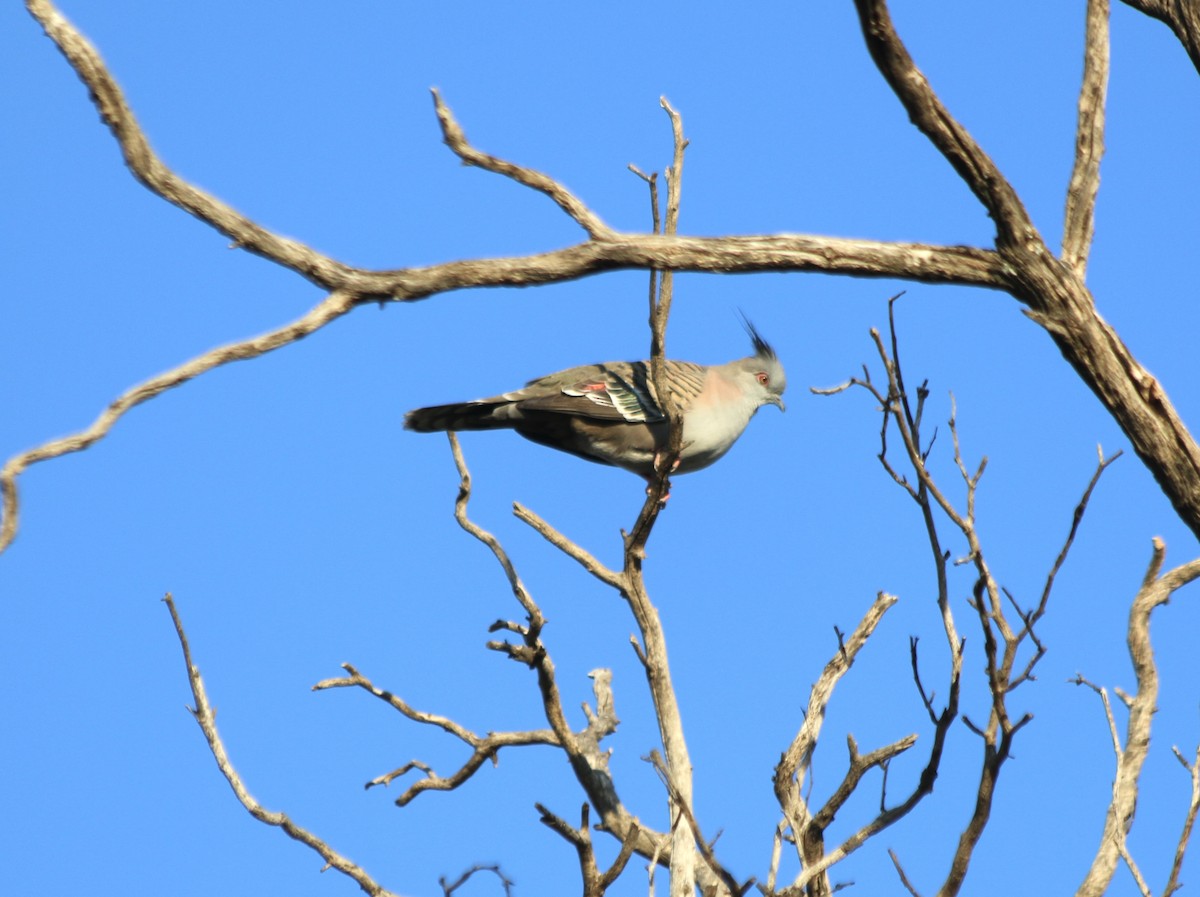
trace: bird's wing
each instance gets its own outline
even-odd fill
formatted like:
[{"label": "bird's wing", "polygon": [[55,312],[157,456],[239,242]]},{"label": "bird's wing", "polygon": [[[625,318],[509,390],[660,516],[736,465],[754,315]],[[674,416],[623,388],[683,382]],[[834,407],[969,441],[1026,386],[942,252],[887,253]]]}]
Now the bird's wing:
[{"label": "bird's wing", "polygon": [[[618,362],[574,368],[533,381],[515,396],[522,410],[560,413],[599,420],[622,421],[630,423],[655,423],[662,420],[663,416],[650,376],[650,368],[647,362]],[[703,381],[704,367],[687,362],[667,361],[665,370],[668,385],[681,408],[686,408],[699,392]]]}]

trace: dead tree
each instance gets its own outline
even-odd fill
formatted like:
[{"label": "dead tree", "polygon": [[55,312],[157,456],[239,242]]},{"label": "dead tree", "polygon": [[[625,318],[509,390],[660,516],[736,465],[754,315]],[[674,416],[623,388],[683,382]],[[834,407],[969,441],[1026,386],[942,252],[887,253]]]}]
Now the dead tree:
[{"label": "dead tree", "polygon": [[[850,735],[841,782],[819,800],[805,787],[826,707],[896,597],[880,592],[848,636],[840,632],[814,685],[795,739],[784,747],[772,780],[780,811],[769,868],[739,876],[725,864],[694,808],[691,765],[667,661],[665,634],[642,577],[645,549],[662,506],[680,429],[637,518],[624,539],[621,569],[609,567],[528,508],[516,506],[517,516],[622,598],[638,627],[634,644],[652,696],[665,756],[649,755],[671,809],[669,829],[654,832],[624,805],[600,744],[616,730],[616,697],[606,670],[594,671],[594,706],[586,707],[583,728],[573,728],[560,696],[542,614],[500,543],[466,515],[472,484],[460,447],[450,440],[461,479],[455,515],[465,530],[492,550],[525,617],[497,620],[491,630],[505,635],[487,646],[533,671],[548,728],[479,735],[444,715],[416,709],[347,663],[344,676],[322,681],[315,688],[358,687],[414,722],[436,727],[470,747],[470,759],[447,777],[417,759],[370,780],[373,786],[421,772],[396,801],[403,806],[427,791],[458,789],[501,750],[541,744],[564,752],[584,795],[579,828],[540,804],[541,819],[578,853],[583,894],[599,896],[624,872],[635,854],[647,860],[652,888],[657,867],[669,869],[671,894],[741,895],[757,884],[768,895],[828,894],[837,889],[829,870],[903,817],[932,791],[950,727],[959,719],[976,735],[982,756],[973,810],[936,893],[958,894],[987,821],[1000,775],[1029,716],[1013,705],[1015,689],[1029,682],[1045,648],[1037,630],[1093,489],[1112,458],[1099,457],[1039,598],[1024,605],[1006,591],[988,562],[973,508],[987,459],[971,467],[960,450],[954,410],[948,424],[962,489],[959,500],[928,471],[932,440],[923,426],[928,390],[905,386],[894,319],[887,338],[872,332],[882,378],[873,378],[869,367],[842,388],[867,391],[881,412],[879,460],[887,474],[913,502],[926,535],[950,662],[940,703],[934,697],[915,639],[911,646],[912,676],[926,713],[928,731],[865,750]],[[815,272],[986,287],[1009,294],[1046,334],[1112,417],[1186,526],[1200,537],[1200,450],[1160,383],[1140,364],[1099,312],[1086,282],[1103,143],[1109,45],[1107,0],[1088,1],[1084,69],[1079,95],[1074,168],[1066,191],[1063,245],[1056,253],[1044,242],[1014,187],[936,94],[903,43],[882,0],[855,0],[866,49],[913,123],[970,189],[995,224],[992,246],[978,247],[887,242],[787,234],[696,238],[679,234],[679,186],[685,145],[680,119],[667,103],[675,137],[665,218],[646,233],[617,232],[555,178],[474,147],[440,95],[432,97],[444,141],[458,159],[545,195],[585,233],[578,245],[530,256],[471,260],[387,270],[358,269],[272,232],[178,176],[155,154],[100,55],[48,0],[28,0],[27,7],[86,85],[134,176],[148,189],[227,236],[236,246],[292,271],[327,293],[306,315],[265,335],[215,348],[121,394],[89,427],[10,458],[1,471],[0,552],[11,546],[19,527],[19,477],[30,465],[87,448],[104,437],[129,409],[226,362],[251,359],[294,342],[366,304],[412,301],[467,287],[539,285],[629,268],[651,270],[651,354],[655,367],[664,356],[672,272]],[[1101,696],[1118,768],[1101,843],[1077,893],[1104,894],[1121,859],[1145,894],[1151,892],[1127,844],[1159,685],[1148,628],[1151,612],[1200,574],[1200,560],[1163,572],[1165,548],[1159,540],[1129,616],[1128,640],[1138,691],[1121,697],[1128,713],[1124,740],[1106,688],[1078,676]],[[324,840],[250,797],[225,750],[179,615],[169,600],[188,671],[196,716],[221,771],[249,813],[305,844],[370,895],[391,893]],[[939,528],[948,526],[969,546],[963,561],[974,573],[971,626],[982,644],[988,704],[969,713],[960,703],[965,638],[954,613],[947,572],[953,562]],[[1191,4],[1129,0],[1129,5],[1167,23],[1200,70],[1200,21]],[[877,771],[882,782],[879,810],[833,847],[825,842],[830,822]],[[1178,755],[1192,781],[1192,796],[1164,893],[1175,891],[1200,798],[1200,760]],[[898,797],[887,792],[888,767],[920,746],[922,770],[915,788]],[[593,848],[592,812],[599,831],[620,845],[616,860],[602,871]],[[892,855],[903,886],[917,894],[898,856]],[[442,889],[449,894],[482,865]]]}]

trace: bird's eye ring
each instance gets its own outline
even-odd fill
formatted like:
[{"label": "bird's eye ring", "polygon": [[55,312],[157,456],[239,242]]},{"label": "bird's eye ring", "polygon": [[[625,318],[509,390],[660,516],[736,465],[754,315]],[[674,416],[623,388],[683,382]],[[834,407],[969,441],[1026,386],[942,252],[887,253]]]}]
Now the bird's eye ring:
[{"label": "bird's eye ring", "polygon": [[760,372],[755,375],[757,380],[761,385],[765,386],[769,385],[770,380],[769,375],[765,372]]}]

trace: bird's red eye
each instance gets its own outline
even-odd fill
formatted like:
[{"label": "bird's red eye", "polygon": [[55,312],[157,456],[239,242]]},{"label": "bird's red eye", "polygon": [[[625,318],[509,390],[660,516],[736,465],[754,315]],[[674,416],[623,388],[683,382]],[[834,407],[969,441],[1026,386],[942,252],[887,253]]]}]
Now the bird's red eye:
[{"label": "bird's red eye", "polygon": [[765,372],[759,372],[756,376],[757,381],[762,385],[765,386],[769,385],[769,375]]}]

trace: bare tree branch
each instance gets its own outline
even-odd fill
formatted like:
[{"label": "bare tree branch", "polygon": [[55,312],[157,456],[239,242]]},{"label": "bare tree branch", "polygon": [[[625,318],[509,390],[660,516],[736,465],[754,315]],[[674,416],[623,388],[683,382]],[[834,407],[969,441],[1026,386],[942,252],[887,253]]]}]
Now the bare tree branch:
[{"label": "bare tree branch", "polygon": [[[773,779],[774,791],[784,817],[793,835],[798,857],[802,866],[800,874],[781,894],[799,894],[808,883],[843,856],[857,848],[861,842],[848,847],[836,856],[824,852],[824,830],[832,820],[834,801],[839,807],[850,794],[837,792],[823,811],[813,814],[804,795],[804,784],[833,692],[887,612],[899,599],[881,591],[846,641],[839,639],[839,646],[812,687],[803,724],[775,767]],[[852,750],[851,771],[846,775],[856,783],[865,769],[856,772],[853,761],[857,752]],[[901,751],[911,744],[908,738],[898,742]]]},{"label": "bare tree branch", "polygon": [[[1124,858],[1136,877],[1140,875],[1127,851],[1125,841],[1136,811],[1140,774],[1149,749],[1152,720],[1157,707],[1159,680],[1149,629],[1150,617],[1156,608],[1167,603],[1174,592],[1200,576],[1200,558],[1161,574],[1166,552],[1165,542],[1156,537],[1153,541],[1153,551],[1142,585],[1133,600],[1129,616],[1127,642],[1137,682],[1137,692],[1129,699],[1125,742],[1122,748],[1114,731],[1113,735],[1117,756],[1117,769],[1112,788],[1112,795],[1097,853],[1075,897],[1100,897],[1109,887],[1118,858]],[[1116,729],[1107,700],[1105,705],[1111,728]],[[1186,840],[1185,836],[1177,849],[1177,863]],[[1178,878],[1172,873],[1172,885],[1176,884]]]},{"label": "bare tree branch", "polygon": [[[600,739],[615,730],[617,723],[613,706],[609,671],[593,671],[596,711],[587,713],[590,725],[581,733],[573,733],[567,724],[551,658],[539,639],[544,617],[524,587],[498,541],[466,516],[472,481],[456,437],[450,433],[450,444],[461,477],[455,517],[466,531],[489,547],[503,568],[513,591],[529,616],[529,625],[493,624],[520,633],[524,644],[490,643],[491,647],[528,664],[536,671],[545,715],[589,801],[601,813],[601,827],[623,841],[634,838],[634,851],[668,865],[674,853],[667,837],[640,825],[621,803],[608,768],[608,755],[599,748]],[[620,574],[618,588],[632,607],[636,603],[645,620],[635,611],[647,647],[645,661],[655,700],[664,699],[657,689],[670,688],[669,676],[664,679],[666,661],[665,644],[657,614],[646,596],[639,576],[631,578],[627,570]],[[536,528],[567,555],[579,559],[591,556],[529,511],[518,506],[520,518],[529,522],[538,521]],[[702,886],[710,887],[717,881],[705,868],[700,875]],[[625,589],[641,589],[641,595],[630,596]]]},{"label": "bare tree branch", "polygon": [[[967,540],[967,554],[961,563],[971,563],[976,573],[971,606],[976,612],[983,640],[990,704],[987,723],[981,727],[964,716],[964,723],[983,740],[984,755],[972,814],[961,835],[938,897],[951,897],[960,890],[976,846],[989,819],[996,783],[1017,732],[1032,719],[1028,713],[1015,721],[1008,716],[1007,697],[1016,687],[1033,678],[1033,669],[1046,651],[1034,628],[1045,613],[1055,578],[1072,546],[1089,499],[1103,471],[1115,460],[1099,456],[1098,465],[1075,510],[1067,537],[1050,570],[1037,607],[1023,612],[1011,594],[1000,587],[988,564],[976,526],[976,494],[988,460],[984,457],[972,472],[963,458],[952,395],[949,422],[954,461],[965,490],[965,512],[958,509],[926,467],[933,440],[925,443],[921,429],[928,389],[924,382],[917,390],[915,403],[905,387],[894,310],[897,296],[889,301],[890,349],[876,329],[870,333],[886,375],[886,389],[873,383],[868,369],[846,383],[869,391],[882,413],[879,460],[887,473],[919,506],[927,532],[938,583],[938,603],[952,658],[949,702],[945,711],[938,715],[921,681],[914,638],[910,645],[914,680],[926,711],[935,725],[934,746],[919,786],[894,812],[903,813],[931,789],[948,726],[957,714],[963,643],[957,632],[949,604],[947,563],[950,554],[942,548],[933,508],[940,510]],[[888,432],[894,425],[915,482],[888,460]],[[1033,652],[1018,673],[1016,665],[1025,641],[1033,645]],[[1005,597],[1020,617],[1021,625],[1015,628],[1006,617]],[[808,864],[821,855],[822,845],[814,845]],[[819,865],[837,861],[836,852],[824,856]],[[860,833],[866,838],[875,832],[869,826]],[[842,391],[841,387],[820,392],[827,395]],[[886,809],[876,822],[887,822]]]},{"label": "bare tree branch", "polygon": [[215,715],[208,701],[200,673],[193,661],[188,640],[172,596],[169,592],[164,599],[170,613],[182,651],[195,706],[190,711],[200,727],[218,767],[239,801],[254,818],[265,824],[279,828],[290,837],[310,848],[324,860],[327,868],[333,868],[355,881],[362,891],[373,897],[394,897],[393,893],[377,883],[360,867],[333,849],[323,840],[295,823],[283,813],[268,811],[250,795],[229,758],[216,727]]},{"label": "bare tree branch", "polygon": [[607,824],[623,839],[633,820],[620,804],[608,768],[608,755],[599,749],[599,739],[615,729],[616,721],[609,684],[611,677],[595,679],[598,712],[606,705],[610,713],[602,719],[598,715],[589,715],[589,729],[579,736],[570,729],[555,678],[554,664],[539,637],[545,621],[540,609],[526,590],[498,540],[466,517],[471,487],[471,478],[456,436],[450,432],[449,438],[456,465],[460,474],[460,486],[455,505],[455,515],[462,528],[489,548],[503,569],[515,596],[528,615],[528,626],[511,628],[518,630],[523,642],[523,651],[514,650],[506,643],[493,643],[488,646],[505,652],[536,670],[544,712],[579,781]]},{"label": "bare tree branch", "polygon": [[601,219],[561,184],[544,174],[485,153],[475,148],[468,142],[462,129],[450,110],[444,103],[438,90],[434,89],[432,93],[436,112],[446,145],[467,165],[480,167],[485,170],[505,176],[523,185],[542,192],[550,198],[594,239],[604,240],[614,233]]},{"label": "bare tree branch", "polygon": [[1127,5],[1161,21],[1168,25],[1183,45],[1198,73],[1200,73],[1200,4],[1193,0],[1123,0]]},{"label": "bare tree branch", "polygon": [[1116,846],[1121,858],[1125,861],[1126,865],[1134,879],[1140,894],[1144,897],[1152,897],[1150,889],[1133,858],[1129,852],[1127,845],[1123,838]]},{"label": "bare tree branch", "polygon": [[106,125],[113,131],[133,175],[153,192],[230,237],[236,245],[293,270],[328,290],[343,290],[367,299],[414,300],[450,290],[481,286],[526,285],[565,281],[609,270],[651,267],[731,273],[767,270],[838,270],[859,276],[907,277],[928,282],[962,282],[997,287],[1009,279],[996,253],[966,247],[901,244],[790,235],[710,238],[614,233],[566,188],[544,175],[476,150],[469,144],[441,97],[435,93],[435,104],[448,146],[464,161],[508,177],[548,195],[595,239],[571,248],[532,256],[458,261],[433,266],[376,271],[356,268],[332,259],[299,242],[277,236],[177,176],[155,154],[98,53],[49,0],[28,0],[27,7],[88,87]]},{"label": "bare tree branch", "polygon": [[[625,540],[627,559],[631,552],[639,558],[644,557],[645,544],[656,520],[670,493],[669,477],[678,464],[683,445],[683,425],[682,414],[663,371],[666,349],[666,333],[673,297],[673,270],[667,268],[650,270],[651,291],[648,323],[651,334],[650,369],[652,383],[667,426],[666,447],[655,455],[655,478],[649,482],[646,501],[632,530]],[[681,117],[663,96],[659,102],[670,118],[673,137],[673,162],[666,172],[668,190],[667,211],[663,227],[667,235],[674,236],[678,229],[683,160],[687,142],[683,134]],[[649,180],[654,226],[658,227],[657,197],[654,180]],[[657,294],[653,290],[655,276],[660,273]]]},{"label": "bare tree branch", "polygon": [[505,875],[498,864],[476,864],[465,871],[452,883],[448,883],[445,877],[439,878],[439,883],[443,890],[443,897],[449,897],[472,878],[477,873],[486,871],[491,872],[497,877],[503,888],[506,897],[511,897],[514,882]]},{"label": "bare tree branch", "polygon": [[[691,812],[692,795],[692,768],[667,658],[665,637],[658,614],[647,594],[642,573],[646,542],[670,493],[669,477],[678,464],[683,445],[683,416],[664,372],[666,333],[673,295],[673,272],[667,268],[661,269],[657,299],[650,308],[651,352],[651,379],[668,428],[666,446],[655,457],[655,476],[647,488],[647,496],[633,529],[624,539],[623,594],[635,618],[644,643],[643,664],[667,761],[662,771],[667,780],[671,820],[670,897],[693,897],[696,887],[696,844],[701,840]],[[673,164],[667,169],[668,201],[663,227],[669,237],[677,233],[685,146],[681,117],[664,97],[659,101],[671,120],[673,139]],[[687,826],[676,821],[677,816],[687,817]],[[710,868],[720,868],[706,855]]]},{"label": "bare tree branch", "polygon": [[[906,277],[929,282],[957,282],[1005,288],[1010,279],[1000,258],[988,250],[788,235],[710,238],[679,237],[670,228],[667,234],[632,235],[614,233],[562,185],[542,174],[471,148],[445,103],[435,92],[435,105],[447,143],[464,161],[504,175],[549,196],[594,238],[584,244],[534,256],[459,261],[426,267],[375,271],[356,268],[332,259],[299,242],[276,235],[178,176],[155,154],[117,84],[94,48],[48,0],[28,0],[27,6],[88,88],[103,120],[117,140],[131,173],[148,189],[232,239],[234,247],[243,248],[290,269],[335,294],[299,321],[260,339],[277,339],[270,348],[286,345],[364,302],[381,299],[414,300],[451,290],[482,286],[523,286],[569,280],[608,270],[639,268],[709,271],[726,273],[771,270],[839,271],[860,276]],[[190,370],[184,380],[228,360],[225,351],[259,342],[249,341],[215,350],[125,393],[90,429],[12,457],[0,473],[4,504],[0,535],[0,554],[11,544],[19,526],[16,478],[28,465],[86,447],[102,436],[123,411],[180,382],[178,373]]]},{"label": "bare tree branch", "polygon": [[456,467],[460,475],[460,488],[455,504],[455,518],[462,529],[488,547],[502,568],[509,583],[514,596],[529,616],[529,632],[532,639],[536,641],[545,622],[540,610],[529,595],[501,544],[492,534],[484,530],[468,518],[467,509],[471,493],[471,477],[455,432],[447,432],[448,437]]},{"label": "bare tree branch", "polygon": [[897,856],[893,850],[889,849],[888,853],[898,874],[902,884],[912,897],[920,897],[919,893],[912,885],[904,871]]},{"label": "bare tree branch", "polygon": [[[658,234],[662,233],[658,188],[658,172],[647,174],[635,165],[631,164],[627,167],[647,184],[650,202],[652,226],[652,233]],[[660,334],[655,330],[659,304],[658,278],[659,270],[653,267],[649,269],[648,288],[649,318],[651,330],[651,358],[654,359],[656,342]],[[652,371],[652,382],[657,382]],[[659,100],[665,104],[665,96]]]},{"label": "bare tree branch", "polygon": [[1067,192],[1062,258],[1081,282],[1084,278],[1094,230],[1095,204],[1099,186],[1099,168],[1104,149],[1105,108],[1110,62],[1109,17],[1109,0],[1089,0],[1087,6],[1084,69],[1078,104],[1074,165]]},{"label": "bare tree branch", "polygon": [[450,777],[438,776],[428,764],[413,760],[390,772],[377,777],[366,783],[368,789],[377,785],[387,786],[394,780],[418,768],[426,774],[424,778],[410,785],[396,801],[397,806],[405,806],[424,791],[433,790],[449,791],[457,788],[466,781],[488,760],[497,762],[500,748],[533,745],[562,746],[554,731],[547,729],[518,732],[490,732],[485,736],[480,736],[447,717],[415,710],[398,696],[378,687],[349,663],[341,665],[349,675],[320,681],[311,688],[315,691],[344,687],[359,687],[379,698],[408,718],[416,722],[437,727],[456,737],[472,748],[471,757]]},{"label": "bare tree branch", "polygon": [[356,279],[355,270],[300,243],[271,233],[234,209],[179,177],[154,152],[115,80],[90,42],[47,0],[27,0],[26,6],[86,85],[103,121],[118,142],[127,165],[134,177],[154,193],[213,227],[233,240],[235,245],[288,267],[317,284],[331,290],[343,287],[350,291],[361,292],[347,282]]},{"label": "bare tree branch", "polygon": [[0,553],[7,549],[17,534],[20,516],[20,503],[17,479],[26,469],[34,464],[85,449],[105,437],[120,418],[133,408],[212,369],[232,362],[252,359],[303,338],[350,311],[358,301],[347,293],[334,292],[298,320],[261,336],[218,347],[133,387],[114,400],[88,428],[68,436],[57,439],[9,458],[0,470],[0,492],[3,496],[3,516],[0,522]]},{"label": "bare tree branch", "polygon": [[1117,724],[1112,710],[1112,706],[1106,689],[1084,678],[1081,674],[1077,673],[1075,677],[1067,681],[1074,684],[1088,687],[1100,697],[1104,711],[1110,737],[1117,763],[1120,763],[1122,755],[1122,748]]},{"label": "bare tree branch", "polygon": [[1178,842],[1168,882],[1163,892],[1164,897],[1169,897],[1182,886],[1179,881],[1179,875],[1200,805],[1200,747],[1198,747],[1190,764],[1176,748],[1172,748],[1176,757],[1188,772],[1191,782],[1191,793],[1188,809]]},{"label": "bare tree branch", "polygon": [[946,159],[983,205],[996,224],[998,246],[1008,246],[1041,239],[1015,191],[989,157],[945,107],[915,63],[896,32],[884,0],[855,0],[864,39],[874,62],[906,110],[911,121]]},{"label": "bare tree branch", "polygon": [[1033,632],[1034,624],[1044,616],[1057,575],[1061,569],[1072,547],[1092,494],[1101,477],[1108,467],[1125,454],[1122,449],[1106,459],[1101,447],[1097,446],[1097,466],[1083,493],[1074,511],[1071,524],[1063,545],[1055,559],[1048,574],[1037,606],[1030,611],[1021,614],[1024,624],[1021,634],[1028,634],[1035,642],[1039,650],[1022,675],[1013,681],[1013,686],[1028,678],[1032,665],[1045,653]]},{"label": "bare tree branch", "polygon": [[[943,106],[909,54],[892,25],[885,0],[855,0],[864,38],[874,61],[915,124],[926,135],[985,206],[997,227],[996,247],[1013,279],[1004,288],[1027,307],[1026,314],[1046,330],[1061,352],[1117,422],[1182,519],[1200,538],[1200,448],[1178,415],[1161,385],[1136,359],[1096,309],[1094,299],[1074,269],[1052,256],[1015,192],[981,148]],[[1088,33],[1092,44],[1104,37],[1103,29],[1095,28]],[[1097,132],[1098,118],[1086,126],[1093,135]],[[1091,170],[1094,160],[1082,163],[1084,170]]]},{"label": "bare tree branch", "polygon": [[[752,878],[740,885],[733,876],[718,861],[712,849],[716,839],[710,842],[705,839],[688,802],[682,801],[676,793],[667,767],[657,750],[651,750],[650,754],[642,759],[650,762],[672,798],[672,806],[681,816],[680,820],[673,825],[673,832],[684,828],[685,821],[691,837],[702,858],[710,870],[723,884],[730,895],[740,897],[751,887],[756,879]],[[672,850],[684,849],[685,845],[672,844]]]},{"label": "bare tree branch", "polygon": [[589,552],[565,536],[534,512],[519,503],[514,503],[514,515],[530,526],[555,547],[579,563],[590,573],[610,587],[620,589],[623,583],[622,575],[603,564]]},{"label": "bare tree branch", "polygon": [[612,865],[603,874],[598,870],[589,830],[589,806],[585,802],[582,807],[580,828],[576,829],[538,802],[536,807],[540,814],[542,822],[574,846],[578,854],[583,884],[583,897],[601,897],[624,870],[634,851],[640,829],[635,823],[629,830],[623,840],[621,848]]}]

